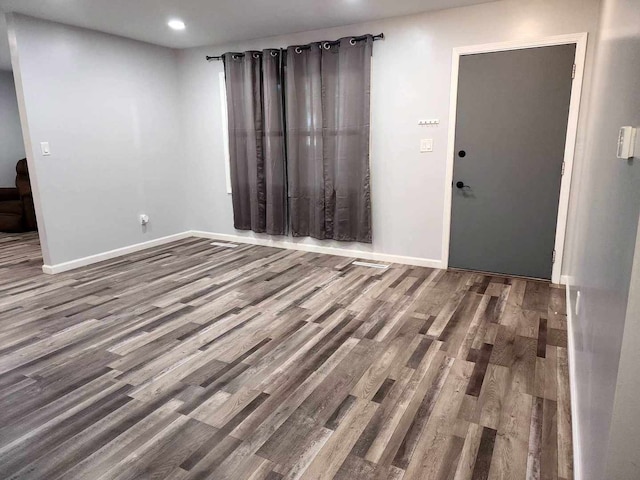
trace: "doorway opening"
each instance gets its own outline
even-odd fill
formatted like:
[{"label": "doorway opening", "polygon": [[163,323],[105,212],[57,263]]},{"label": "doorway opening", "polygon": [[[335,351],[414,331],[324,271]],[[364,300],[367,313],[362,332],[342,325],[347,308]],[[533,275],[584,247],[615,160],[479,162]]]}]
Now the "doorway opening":
[{"label": "doorway opening", "polygon": [[18,264],[42,266],[42,257],[35,212],[29,169],[27,163],[15,84],[12,70],[0,70],[0,269]]}]

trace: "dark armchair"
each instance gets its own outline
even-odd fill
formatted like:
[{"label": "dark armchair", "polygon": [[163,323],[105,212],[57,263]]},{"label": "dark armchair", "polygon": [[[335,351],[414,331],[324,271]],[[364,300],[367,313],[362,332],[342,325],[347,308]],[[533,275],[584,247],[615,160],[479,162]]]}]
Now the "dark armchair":
[{"label": "dark armchair", "polygon": [[21,159],[16,166],[16,188],[0,188],[0,232],[19,232],[37,230],[35,212],[27,163],[26,159]]}]

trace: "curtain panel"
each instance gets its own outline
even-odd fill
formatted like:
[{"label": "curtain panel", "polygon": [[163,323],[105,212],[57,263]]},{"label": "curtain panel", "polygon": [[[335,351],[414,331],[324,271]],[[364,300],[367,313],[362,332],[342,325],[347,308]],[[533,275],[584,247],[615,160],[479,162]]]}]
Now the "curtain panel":
[{"label": "curtain panel", "polygon": [[292,235],[344,241],[372,242],[369,153],[371,60],[373,37],[368,35],[357,39],[347,37],[335,42],[321,42],[302,47],[289,47],[286,51],[270,50],[240,54],[228,53],[224,55],[228,105],[232,191],[235,229],[285,235],[288,223]]},{"label": "curtain panel", "polygon": [[278,235],[285,235],[287,226],[284,127],[283,119],[281,50],[266,50],[262,52],[247,52],[243,54],[226,53],[224,57],[228,112],[229,146],[234,224],[235,229]]},{"label": "curtain panel", "polygon": [[368,36],[357,42],[351,37],[340,39],[337,44],[328,42],[311,44],[308,50],[290,46],[287,51],[286,80],[286,95],[287,141],[291,230],[293,236],[309,236],[320,239],[333,239],[343,241],[371,242],[371,213],[369,156],[371,59],[373,38]]}]

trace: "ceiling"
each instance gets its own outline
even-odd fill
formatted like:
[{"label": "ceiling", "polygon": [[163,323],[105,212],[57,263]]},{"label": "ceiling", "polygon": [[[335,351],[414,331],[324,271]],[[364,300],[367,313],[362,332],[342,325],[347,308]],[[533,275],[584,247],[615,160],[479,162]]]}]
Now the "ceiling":
[{"label": "ceiling", "polygon": [[[17,12],[41,18],[106,32],[173,48],[182,48],[231,42],[350,24],[432,10],[483,3],[491,0],[220,0],[0,0],[0,10],[6,12]],[[5,21],[0,17],[0,69],[9,69],[10,65]],[[171,31],[166,24],[170,18],[180,18],[186,23],[187,29],[183,31]]]}]

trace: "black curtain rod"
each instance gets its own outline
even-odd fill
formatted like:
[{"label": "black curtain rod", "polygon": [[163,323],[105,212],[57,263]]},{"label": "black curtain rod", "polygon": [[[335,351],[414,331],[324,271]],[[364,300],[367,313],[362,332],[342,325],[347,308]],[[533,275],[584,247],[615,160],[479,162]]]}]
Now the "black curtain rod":
[{"label": "black curtain rod", "polygon": [[[206,56],[206,61],[217,60],[222,60],[224,56]],[[339,40],[334,41],[318,42],[320,43],[331,46],[339,44]],[[385,38],[383,33],[372,36],[374,41],[381,40]],[[359,36],[353,37],[353,40],[360,41],[366,39],[368,35]],[[303,50],[309,49],[311,45],[302,45],[295,48]],[[237,56],[243,56],[244,54],[238,52]],[[285,49],[269,49],[272,50],[287,50]],[[261,52],[256,52],[256,54],[261,54]]]}]

